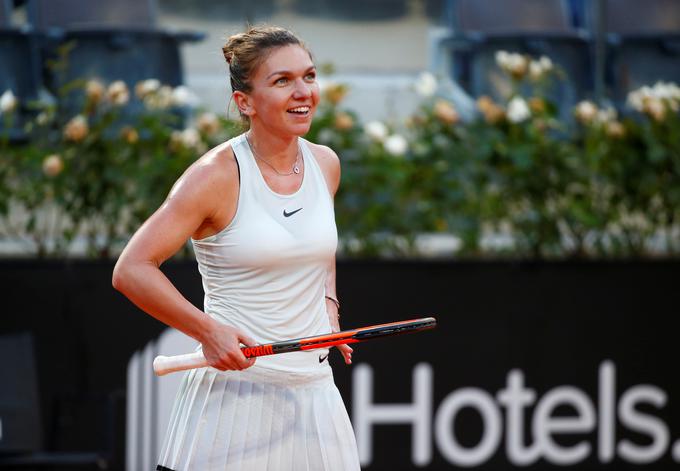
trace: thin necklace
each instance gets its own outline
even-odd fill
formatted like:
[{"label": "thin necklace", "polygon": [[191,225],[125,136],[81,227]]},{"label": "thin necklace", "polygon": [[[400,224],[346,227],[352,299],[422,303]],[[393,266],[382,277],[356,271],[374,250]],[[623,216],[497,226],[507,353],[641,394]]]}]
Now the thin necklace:
[{"label": "thin necklace", "polygon": [[251,150],[256,158],[264,162],[275,171],[275,173],[281,176],[289,176],[295,174],[300,174],[300,169],[298,164],[300,159],[300,149],[299,144],[297,152],[296,160],[291,171],[287,173],[283,173],[276,169],[276,167],[268,161],[260,156],[258,154],[255,150],[247,134],[245,135],[246,139]]}]

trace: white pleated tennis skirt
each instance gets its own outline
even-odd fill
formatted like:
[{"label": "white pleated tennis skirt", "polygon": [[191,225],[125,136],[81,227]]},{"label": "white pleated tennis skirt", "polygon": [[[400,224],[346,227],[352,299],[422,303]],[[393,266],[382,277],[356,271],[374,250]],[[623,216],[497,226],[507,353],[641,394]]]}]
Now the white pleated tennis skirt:
[{"label": "white pleated tennis skirt", "polygon": [[351,471],[360,469],[355,437],[342,399],[334,383],[330,366],[326,363],[312,373],[292,373],[254,366],[246,370],[222,372],[212,368],[193,370],[186,374],[178,393],[159,460],[159,470],[188,471]]}]

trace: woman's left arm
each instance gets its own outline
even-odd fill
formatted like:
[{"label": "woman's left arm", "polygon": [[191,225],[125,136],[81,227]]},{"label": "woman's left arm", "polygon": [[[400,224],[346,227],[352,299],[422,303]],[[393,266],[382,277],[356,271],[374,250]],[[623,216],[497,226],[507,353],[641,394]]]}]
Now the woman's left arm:
[{"label": "woman's left arm", "polygon": [[329,321],[333,332],[340,332],[339,318],[340,304],[336,289],[336,261],[334,256],[333,258],[329,263],[326,274],[325,289],[325,295],[326,311],[329,317]]},{"label": "woman's left arm", "polygon": [[[341,173],[340,161],[336,153],[331,149],[325,146],[311,144],[312,150],[323,172],[331,197],[333,199],[339,186]],[[339,312],[340,304],[336,289],[336,259],[334,255],[329,262],[327,270],[325,284],[325,299],[326,311],[329,317],[329,322],[333,332],[340,332]],[[336,346],[343,356],[344,360],[346,364],[351,364],[353,349],[348,345],[340,345]]]},{"label": "woman's left arm", "polygon": [[[340,330],[339,313],[340,305],[336,291],[336,286],[335,282],[336,276],[336,262],[334,256],[328,266],[326,277],[325,288],[325,302],[327,315],[329,316],[329,321],[333,332],[339,332]],[[352,357],[353,349],[348,345],[338,345],[337,347],[343,356],[345,363],[350,365],[352,362]]]}]

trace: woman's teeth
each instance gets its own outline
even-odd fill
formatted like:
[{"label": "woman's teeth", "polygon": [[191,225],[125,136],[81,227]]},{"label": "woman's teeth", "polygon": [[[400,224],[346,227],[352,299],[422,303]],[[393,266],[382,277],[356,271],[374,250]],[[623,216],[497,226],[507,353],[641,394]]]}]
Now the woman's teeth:
[{"label": "woman's teeth", "polygon": [[303,106],[305,107],[298,107],[288,110],[288,112],[290,112],[300,114],[304,114],[308,113],[310,109],[308,106]]}]

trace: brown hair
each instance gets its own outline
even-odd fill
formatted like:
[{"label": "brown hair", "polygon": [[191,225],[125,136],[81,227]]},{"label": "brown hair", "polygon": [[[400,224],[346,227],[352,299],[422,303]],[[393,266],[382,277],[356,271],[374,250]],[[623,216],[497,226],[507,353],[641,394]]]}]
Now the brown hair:
[{"label": "brown hair", "polygon": [[232,91],[241,91],[248,93],[252,89],[250,80],[272,49],[290,45],[297,45],[303,47],[312,58],[312,54],[303,42],[293,33],[283,28],[273,26],[261,25],[249,27],[246,32],[230,36],[222,49],[225,58],[229,66],[230,78]]}]

